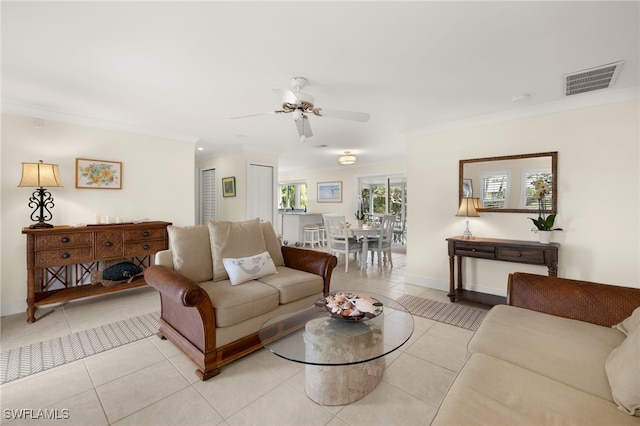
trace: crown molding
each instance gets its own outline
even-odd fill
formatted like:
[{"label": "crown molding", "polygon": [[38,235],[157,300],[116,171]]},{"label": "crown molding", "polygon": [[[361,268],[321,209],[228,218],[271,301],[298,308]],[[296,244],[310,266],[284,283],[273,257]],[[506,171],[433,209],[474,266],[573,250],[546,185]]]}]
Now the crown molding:
[{"label": "crown molding", "polygon": [[628,88],[590,93],[574,96],[557,101],[534,105],[527,107],[483,115],[476,116],[458,120],[426,126],[409,130],[404,133],[408,136],[413,135],[438,133],[471,127],[479,125],[490,124],[543,115],[591,107],[601,105],[626,101],[640,98],[640,85]]},{"label": "crown molding", "polygon": [[196,144],[201,139],[199,136],[175,134],[137,127],[130,124],[100,119],[81,115],[50,110],[45,108],[19,104],[3,101],[2,104],[2,113],[30,117],[76,125],[89,127],[100,128],[107,130],[138,134],[140,135],[167,139]]}]

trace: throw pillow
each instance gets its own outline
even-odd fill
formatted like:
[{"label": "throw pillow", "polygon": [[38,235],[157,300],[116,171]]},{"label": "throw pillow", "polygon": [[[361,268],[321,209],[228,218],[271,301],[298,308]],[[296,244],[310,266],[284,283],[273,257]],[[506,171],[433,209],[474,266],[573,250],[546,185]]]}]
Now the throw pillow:
[{"label": "throw pillow", "polygon": [[266,251],[257,255],[241,258],[223,258],[223,265],[228,275],[232,285],[237,285],[258,278],[277,273],[277,271],[269,253]]},{"label": "throw pillow", "polygon": [[635,329],[640,327],[640,307],[637,307],[633,312],[631,316],[627,317],[626,319],[619,323],[612,327],[617,329],[623,333],[628,336],[631,331]]},{"label": "throw pillow", "polygon": [[197,283],[211,280],[213,276],[213,270],[211,248],[209,237],[209,230],[206,225],[188,226],[181,227],[171,225],[167,227],[169,242],[169,246],[172,253],[174,270]]},{"label": "throw pillow", "polygon": [[640,416],[640,327],[635,327],[629,334],[620,346],[612,351],[606,361],[605,366],[606,373],[612,390],[613,400],[617,404],[619,409],[629,415]]},{"label": "throw pillow", "polygon": [[223,264],[222,259],[227,258],[241,258],[255,255],[266,251],[266,247],[261,227],[259,218],[238,222],[217,221],[208,223],[213,263],[213,277],[214,281],[221,281],[229,278]]},{"label": "throw pillow", "polygon": [[262,230],[265,241],[266,247],[273,261],[276,266],[285,266],[284,260],[281,247],[281,243],[271,223],[267,221],[268,222],[262,222],[261,225]]}]

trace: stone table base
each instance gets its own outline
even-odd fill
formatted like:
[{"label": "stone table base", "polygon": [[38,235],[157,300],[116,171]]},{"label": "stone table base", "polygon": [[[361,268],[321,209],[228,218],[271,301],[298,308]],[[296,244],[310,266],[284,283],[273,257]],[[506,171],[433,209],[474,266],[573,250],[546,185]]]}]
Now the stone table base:
[{"label": "stone table base", "polygon": [[[379,348],[383,345],[382,331],[376,326],[365,321],[361,322],[349,322],[326,318],[308,321],[305,330],[305,340],[306,358],[308,362],[320,364],[324,363],[333,364],[347,363],[374,356],[380,352]],[[322,405],[345,405],[361,399],[372,391],[381,381],[386,365],[385,358],[379,358],[372,361],[347,365],[306,365],[305,374],[305,390],[310,399]]]}]

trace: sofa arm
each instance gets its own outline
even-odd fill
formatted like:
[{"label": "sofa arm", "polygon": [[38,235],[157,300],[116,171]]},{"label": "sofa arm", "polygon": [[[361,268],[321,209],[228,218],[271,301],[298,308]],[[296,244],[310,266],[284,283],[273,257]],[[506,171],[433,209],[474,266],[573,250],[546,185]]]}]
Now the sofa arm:
[{"label": "sofa arm", "polygon": [[195,282],[172,270],[160,265],[155,265],[147,268],[144,273],[145,282],[155,288],[163,295],[188,307],[193,307],[202,303],[205,293]]},{"label": "sofa arm", "polygon": [[282,253],[287,267],[315,274],[323,277],[324,283],[324,295],[328,294],[330,290],[330,283],[332,272],[337,264],[337,258],[333,255],[326,253],[312,250],[308,250],[294,247],[282,246]]},{"label": "sofa arm", "polygon": [[611,326],[616,324],[631,315],[634,309],[640,305],[640,288],[634,288],[611,285],[524,273],[512,273],[508,278],[507,301],[508,305],[524,308],[549,314],[592,323],[604,326]]}]

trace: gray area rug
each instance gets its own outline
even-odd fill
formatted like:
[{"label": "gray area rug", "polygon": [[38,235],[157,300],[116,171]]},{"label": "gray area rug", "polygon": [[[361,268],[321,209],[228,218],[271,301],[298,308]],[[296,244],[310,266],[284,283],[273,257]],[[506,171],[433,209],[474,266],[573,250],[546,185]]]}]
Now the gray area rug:
[{"label": "gray area rug", "polygon": [[149,337],[157,333],[159,328],[159,312],[150,313],[94,328],[59,337],[6,351],[0,354],[0,385],[9,382],[96,354]]},{"label": "gray area rug", "polygon": [[427,299],[409,295],[403,295],[395,300],[405,307],[411,314],[455,326],[474,331],[477,329],[486,315],[487,311],[480,309],[457,304],[439,302]]}]

